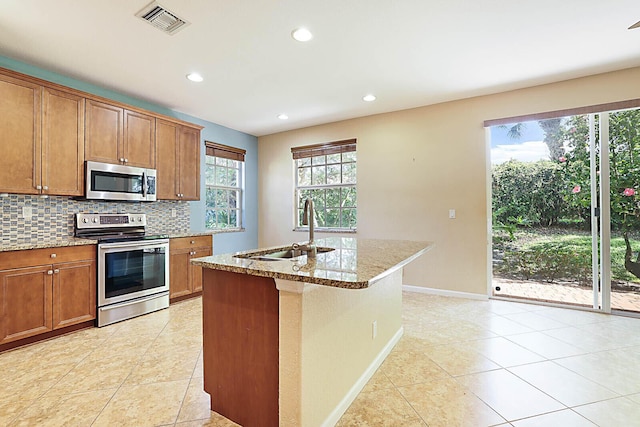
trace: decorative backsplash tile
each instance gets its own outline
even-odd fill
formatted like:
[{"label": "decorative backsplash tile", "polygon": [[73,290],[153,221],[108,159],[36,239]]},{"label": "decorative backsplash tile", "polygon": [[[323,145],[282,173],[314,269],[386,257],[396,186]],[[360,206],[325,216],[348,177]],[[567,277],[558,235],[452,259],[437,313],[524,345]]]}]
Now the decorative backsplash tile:
[{"label": "decorative backsplash tile", "polygon": [[[186,201],[124,202],[82,201],[71,199],[67,197],[53,196],[46,198],[30,195],[19,195],[11,194],[6,197],[0,197],[1,227],[1,234],[0,243],[4,244],[19,243],[25,243],[38,239],[48,240],[73,236],[74,232],[74,213],[145,213],[147,217],[147,233],[177,233],[188,232],[190,228],[190,205]],[[31,218],[22,218],[23,207],[31,208],[32,214]],[[172,217],[172,209],[176,209],[176,217]]]}]

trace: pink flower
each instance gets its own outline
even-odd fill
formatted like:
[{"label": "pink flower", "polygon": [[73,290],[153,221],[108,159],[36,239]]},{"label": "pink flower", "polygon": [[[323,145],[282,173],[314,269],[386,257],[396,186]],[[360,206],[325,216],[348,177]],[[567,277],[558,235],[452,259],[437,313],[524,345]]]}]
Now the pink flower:
[{"label": "pink flower", "polygon": [[580,192],[581,191],[581,187],[578,185],[577,185],[572,189],[572,193],[574,193],[575,194]]},{"label": "pink flower", "polygon": [[558,158],[559,162],[563,163],[567,161],[566,157],[562,156],[561,156]]},{"label": "pink flower", "polygon": [[625,188],[623,192],[623,195],[626,196],[634,196],[636,193],[634,189],[632,188]]},{"label": "pink flower", "polygon": [[570,133],[574,133],[576,132],[576,128],[574,127],[573,126],[570,130]]}]

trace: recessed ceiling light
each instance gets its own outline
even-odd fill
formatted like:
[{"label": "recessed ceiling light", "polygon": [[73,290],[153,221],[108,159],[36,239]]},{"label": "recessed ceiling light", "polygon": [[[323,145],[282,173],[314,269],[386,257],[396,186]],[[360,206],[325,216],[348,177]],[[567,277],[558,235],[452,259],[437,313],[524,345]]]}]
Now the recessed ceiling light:
[{"label": "recessed ceiling light", "polygon": [[186,76],[190,81],[197,82],[201,82],[204,80],[202,76],[200,74],[196,73],[191,73]]},{"label": "recessed ceiling light", "polygon": [[283,120],[287,120],[289,118],[288,115],[283,113],[284,114],[279,114],[277,117],[278,119]]},{"label": "recessed ceiling light", "polygon": [[372,94],[366,94],[362,99],[367,102],[370,102],[376,100],[376,96]]},{"label": "recessed ceiling light", "polygon": [[291,34],[294,39],[301,42],[306,42],[312,39],[313,35],[308,29],[304,28],[300,28],[293,30]]}]

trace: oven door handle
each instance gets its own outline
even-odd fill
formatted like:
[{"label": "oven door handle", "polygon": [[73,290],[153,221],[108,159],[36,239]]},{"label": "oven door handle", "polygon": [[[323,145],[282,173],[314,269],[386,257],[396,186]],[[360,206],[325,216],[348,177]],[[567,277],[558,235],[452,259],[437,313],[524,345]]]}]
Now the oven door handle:
[{"label": "oven door handle", "polygon": [[151,240],[139,240],[119,242],[109,243],[100,243],[98,246],[99,250],[103,251],[111,249],[120,248],[125,248],[129,250],[139,250],[153,248],[168,248],[169,240],[167,239],[153,239]]},{"label": "oven door handle", "polygon": [[103,312],[106,311],[119,308],[136,304],[152,300],[158,298],[159,294],[155,294],[150,296],[129,301],[121,303],[116,303],[108,306],[100,307],[99,306],[99,310]]}]

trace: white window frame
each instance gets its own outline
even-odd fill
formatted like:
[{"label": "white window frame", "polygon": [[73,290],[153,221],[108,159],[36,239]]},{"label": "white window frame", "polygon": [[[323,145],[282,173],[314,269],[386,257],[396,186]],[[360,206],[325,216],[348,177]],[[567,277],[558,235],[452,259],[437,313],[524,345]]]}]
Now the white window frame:
[{"label": "white window frame", "polygon": [[[210,230],[230,232],[243,230],[243,222],[244,178],[244,172],[245,164],[244,160],[226,158],[226,155],[218,156],[207,153],[205,160],[205,169],[213,167],[215,183],[213,185],[206,182],[207,171],[205,171],[205,228]],[[237,192],[236,199],[236,207],[230,207],[228,206],[224,208],[210,207],[207,200],[207,195],[210,190],[214,190],[233,191]],[[231,218],[231,212],[236,211],[236,225],[228,223],[229,227],[212,227],[207,224],[207,218],[210,211],[217,212],[224,210],[227,212],[227,219]],[[217,168],[223,168],[227,171],[226,176],[229,176],[228,172],[231,170],[237,170],[237,175],[236,186],[222,184],[217,181],[218,177]],[[224,165],[219,164],[219,160],[224,160]]]},{"label": "white window frame", "polygon": [[[338,217],[342,222],[343,214],[343,210],[351,209],[356,212],[355,225],[346,227],[341,226],[337,227],[326,227],[316,223],[315,230],[324,232],[357,233],[357,177],[353,182],[333,184],[300,185],[299,178],[299,173],[300,169],[310,169],[312,180],[313,166],[340,165],[341,175],[342,182],[342,175],[343,165],[352,163],[357,171],[357,151],[353,150],[345,151],[340,151],[340,146],[350,142],[355,146],[355,140],[346,140],[312,146],[307,146],[310,153],[318,149],[317,156],[313,156],[307,155],[301,158],[294,158],[293,164],[294,168],[295,183],[294,196],[294,231],[307,231],[310,227],[301,225],[301,213],[304,202],[301,195],[302,191],[311,190],[353,189],[356,194],[355,206],[344,207],[340,206],[330,206],[329,209],[338,209]],[[340,162],[326,163],[327,157],[333,154],[341,154]],[[349,153],[354,153],[356,159],[352,161],[344,161],[343,156]],[[321,156],[325,156],[325,162],[320,164],[316,163],[314,165],[313,159]],[[307,147],[293,147],[292,151],[303,149]],[[319,208],[326,211],[326,193],[325,191],[324,202],[325,208]],[[300,165],[307,160],[309,161],[309,165]],[[318,212],[318,206],[314,206],[316,211],[316,216]],[[333,146],[337,147],[333,152]]]}]

